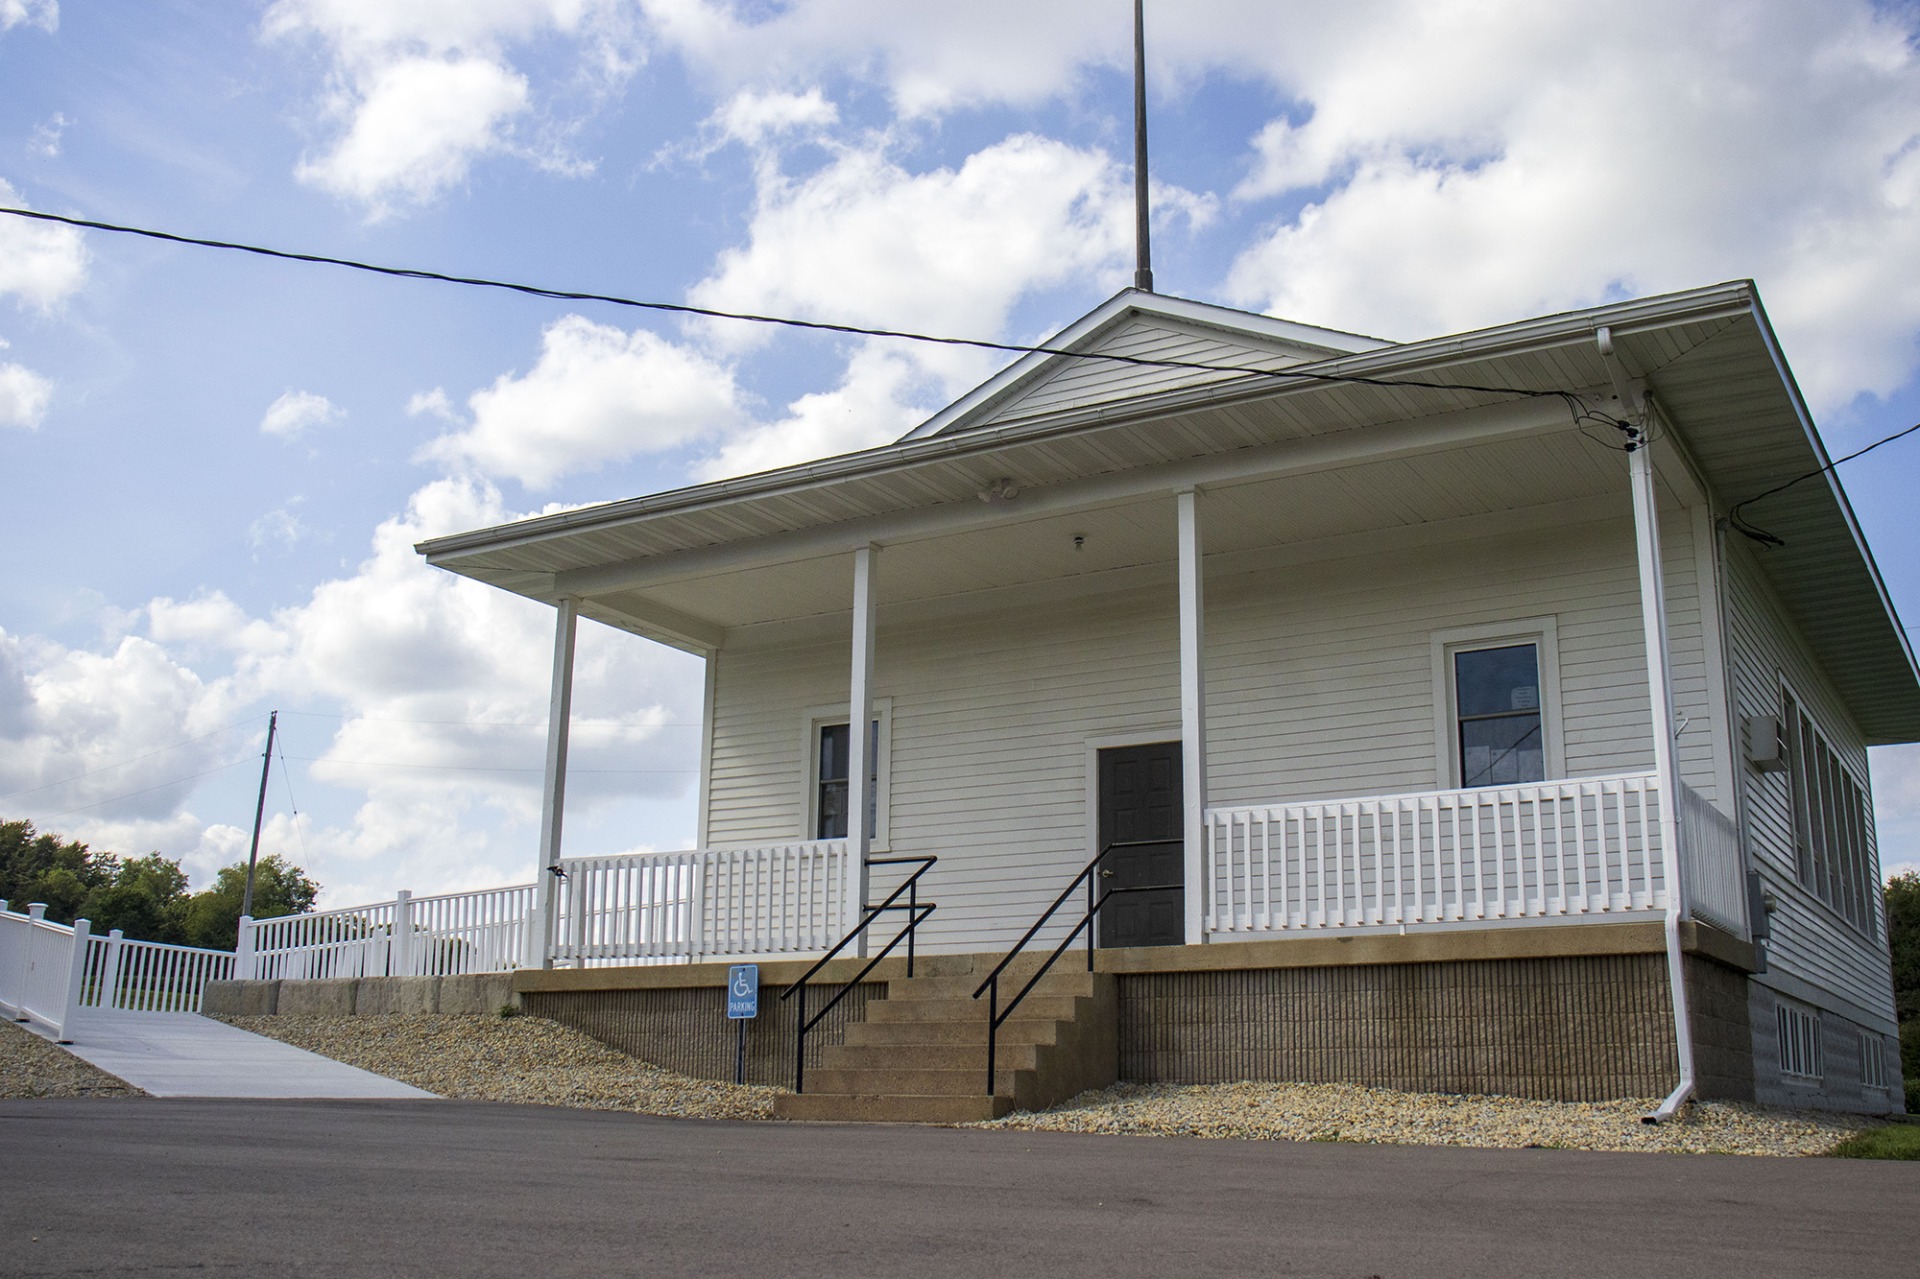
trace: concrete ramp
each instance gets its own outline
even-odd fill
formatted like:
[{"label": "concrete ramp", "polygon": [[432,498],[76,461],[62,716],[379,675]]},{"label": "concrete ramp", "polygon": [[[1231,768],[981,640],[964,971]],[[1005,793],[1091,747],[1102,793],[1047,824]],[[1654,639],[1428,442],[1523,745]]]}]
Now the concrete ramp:
[{"label": "concrete ramp", "polygon": [[435,1094],[191,1013],[95,1012],[83,1013],[66,1048],[85,1061],[157,1097],[321,1099],[429,1099]]}]

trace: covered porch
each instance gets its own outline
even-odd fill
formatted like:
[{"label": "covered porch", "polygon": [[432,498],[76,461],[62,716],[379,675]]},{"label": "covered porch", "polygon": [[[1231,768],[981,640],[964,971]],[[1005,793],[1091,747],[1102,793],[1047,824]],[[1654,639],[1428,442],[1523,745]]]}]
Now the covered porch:
[{"label": "covered porch", "polygon": [[[890,857],[938,856],[925,890],[942,904],[921,945],[966,954],[1008,945],[1102,846],[1095,773],[1102,748],[1154,741],[1178,744],[1179,940],[1189,945],[1287,935],[1477,929],[1678,917],[1746,935],[1745,875],[1731,818],[1733,747],[1724,708],[1708,502],[1699,467],[1668,439],[1584,426],[1552,395],[1272,385],[1163,392],[1134,403],[905,442],[894,449],[429,543],[430,561],[556,604],[556,643],[542,847],[525,963],[546,966],[820,953],[897,881]],[[708,664],[698,849],[622,858],[571,858],[562,843],[573,637],[581,616],[704,655]],[[1534,769],[1511,777],[1462,771],[1460,717],[1443,676],[1415,688],[1429,658],[1438,673],[1459,634],[1499,635],[1515,618],[1567,652],[1568,673],[1542,672]],[[1634,365],[1601,357],[1590,329],[1502,370],[1558,385],[1577,372],[1591,402],[1625,399],[1659,423],[1633,367],[1655,364],[1657,341],[1619,338]],[[1288,584],[1305,574],[1350,613],[1386,609],[1402,632],[1390,655],[1342,650],[1341,618],[1313,636],[1318,598],[1306,594],[1265,653],[1253,617],[1286,613]],[[1541,575],[1443,598],[1451,581],[1501,573],[1505,549],[1549,542],[1563,551],[1551,590]],[[1668,573],[1685,577],[1679,617],[1689,664],[1677,714]],[[1358,706],[1350,738],[1326,741],[1328,707]],[[1407,563],[1433,564],[1422,599],[1394,584]],[[820,732],[838,722],[845,757],[828,778]],[[1552,632],[1583,591],[1605,593],[1604,605]],[[1488,362],[1454,361],[1449,380],[1488,378]],[[1044,654],[1020,633],[1049,627],[1064,638]],[[1049,699],[1070,685],[1075,705],[1058,713]],[[1577,710],[1581,741],[1560,741]],[[1702,316],[1696,339],[1723,326]]]}]

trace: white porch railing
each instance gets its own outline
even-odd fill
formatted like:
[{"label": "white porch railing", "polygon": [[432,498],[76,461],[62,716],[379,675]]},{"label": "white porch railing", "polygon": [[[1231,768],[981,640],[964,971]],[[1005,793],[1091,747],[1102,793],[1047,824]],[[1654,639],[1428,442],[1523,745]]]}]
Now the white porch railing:
[{"label": "white porch railing", "polygon": [[392,901],[338,910],[242,922],[236,975],[263,979],[301,979],[374,976],[441,976],[506,970],[522,964],[534,903],[534,884],[417,898],[403,891]]},{"label": "white porch railing", "polygon": [[33,903],[25,915],[9,910],[8,903],[0,900],[0,1010],[16,1021],[37,1021],[53,1030],[57,1039],[67,1040],[80,1006],[89,924],[84,918],[71,927],[44,919],[45,904]]},{"label": "white porch railing", "polygon": [[235,957],[233,953],[186,946],[126,939],[117,928],[104,936],[89,936],[80,1007],[122,1011],[198,1013],[207,982],[232,977]]},{"label": "white porch railing", "polygon": [[[1644,773],[1497,787],[1208,810],[1206,818],[1206,928],[1215,934],[1472,924],[1508,920],[1573,921],[1665,909],[1668,891],[1660,842],[1658,778]],[[1686,872],[1696,886],[1704,918],[1743,934],[1737,903],[1726,891],[1739,883],[1738,849],[1729,823],[1690,791],[1682,800],[1683,843],[1691,849]]]},{"label": "white porch railing", "polygon": [[839,940],[847,926],[845,840],[799,842],[752,849],[708,850],[566,860],[552,955],[557,962],[769,954],[825,950]]}]

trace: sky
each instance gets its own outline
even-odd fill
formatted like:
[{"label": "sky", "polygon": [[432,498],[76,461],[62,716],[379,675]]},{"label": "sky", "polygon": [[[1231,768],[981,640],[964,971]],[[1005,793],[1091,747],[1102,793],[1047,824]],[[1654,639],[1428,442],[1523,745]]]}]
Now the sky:
[{"label": "sky", "polygon": [[[331,907],[532,878],[553,612],[424,566],[411,547],[423,538],[876,445],[894,439],[997,367],[979,352],[799,333],[405,281],[0,218],[0,474],[6,496],[0,599],[0,814],[128,856],[162,851],[202,885],[247,853],[269,710],[281,713],[262,847],[307,868]],[[1131,282],[1131,5],[1125,0],[409,0],[0,1],[0,204],[373,262],[717,308],[1010,341],[1038,341]],[[1149,0],[1155,282],[1161,291],[1397,340],[1414,340],[1629,297],[1752,277],[1835,457],[1920,420],[1920,10],[1856,0],[1352,0]],[[698,660],[588,624],[581,631],[566,850],[579,855],[691,846],[700,710]],[[1919,435],[1841,470],[1897,609],[1920,620]],[[1883,865],[1920,867],[1920,746],[1872,753]]]}]

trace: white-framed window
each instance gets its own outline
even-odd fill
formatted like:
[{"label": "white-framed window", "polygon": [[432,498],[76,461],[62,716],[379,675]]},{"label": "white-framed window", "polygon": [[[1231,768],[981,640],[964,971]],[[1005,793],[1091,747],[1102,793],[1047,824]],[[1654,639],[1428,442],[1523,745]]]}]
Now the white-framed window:
[{"label": "white-framed window", "polygon": [[1557,630],[1554,618],[1549,617],[1437,632],[1432,637],[1437,777],[1440,787],[1472,787],[1519,784],[1563,776],[1562,732],[1559,716]]},{"label": "white-framed window", "polygon": [[1786,749],[1794,831],[1796,876],[1803,885],[1866,934],[1877,935],[1877,921],[1872,830],[1866,788],[1847,765],[1789,687],[1782,685],[1781,733]]},{"label": "white-framed window", "polygon": [[1862,1029],[1859,1033],[1860,1049],[1859,1053],[1861,1086],[1865,1089],[1888,1090],[1892,1086],[1887,1060],[1888,1056],[1885,1037]]},{"label": "white-framed window", "polygon": [[[804,810],[806,815],[804,839],[846,839],[848,832],[848,798],[851,790],[849,767],[851,746],[846,705],[814,707],[807,711],[803,757],[806,761]],[[872,824],[872,848],[883,851],[889,845],[889,798],[891,723],[891,698],[876,698],[870,728],[869,772],[870,788],[869,818]]]},{"label": "white-framed window", "polygon": [[1823,1076],[1820,1015],[1816,1010],[1781,1000],[1776,1007],[1779,1057],[1782,1076],[1791,1081],[1819,1085]]}]

